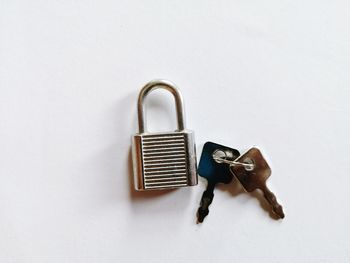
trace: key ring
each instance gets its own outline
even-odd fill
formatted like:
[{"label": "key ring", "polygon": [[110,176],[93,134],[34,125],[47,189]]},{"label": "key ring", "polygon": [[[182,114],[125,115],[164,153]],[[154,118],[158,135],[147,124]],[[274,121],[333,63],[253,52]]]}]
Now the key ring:
[{"label": "key ring", "polygon": [[232,160],[226,159],[227,156],[225,152],[220,150],[216,150],[215,152],[214,150],[213,156],[212,154],[214,160],[218,163],[225,163],[230,165],[231,166],[242,166],[248,171],[253,171],[255,166],[253,160],[249,159],[245,160],[245,162],[239,162]]}]

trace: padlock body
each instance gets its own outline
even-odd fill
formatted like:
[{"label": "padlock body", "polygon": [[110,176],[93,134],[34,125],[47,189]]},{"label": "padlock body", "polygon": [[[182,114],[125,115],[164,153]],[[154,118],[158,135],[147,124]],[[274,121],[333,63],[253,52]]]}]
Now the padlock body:
[{"label": "padlock body", "polygon": [[134,181],[135,189],[140,191],[158,189],[169,189],[197,185],[198,181],[194,135],[192,131],[186,130],[167,133],[144,133],[136,134],[132,139],[132,153],[134,176]]}]

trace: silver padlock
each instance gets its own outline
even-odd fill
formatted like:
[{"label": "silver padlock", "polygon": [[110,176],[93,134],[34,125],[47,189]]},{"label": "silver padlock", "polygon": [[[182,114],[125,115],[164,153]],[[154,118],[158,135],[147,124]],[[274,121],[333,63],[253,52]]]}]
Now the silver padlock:
[{"label": "silver padlock", "polygon": [[[140,92],[138,99],[138,117],[139,133],[133,136],[132,141],[132,154],[134,174],[134,185],[136,190],[167,189],[197,185],[198,180],[194,136],[193,131],[185,129],[184,120],[184,113],[182,97],[178,89],[171,82],[164,80],[153,80],[144,86]],[[149,93],[158,88],[162,88],[167,90],[173,94],[175,100],[177,119],[177,130],[173,132],[150,133],[146,130],[144,111],[144,102],[145,98]]]}]

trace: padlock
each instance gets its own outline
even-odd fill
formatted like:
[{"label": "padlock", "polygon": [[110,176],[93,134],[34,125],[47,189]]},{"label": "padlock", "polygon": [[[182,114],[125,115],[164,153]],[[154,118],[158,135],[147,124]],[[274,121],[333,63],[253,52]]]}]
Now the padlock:
[{"label": "padlock", "polygon": [[[153,80],[144,86],[140,92],[137,105],[138,111],[138,119],[139,133],[133,136],[132,141],[132,153],[134,176],[134,185],[136,190],[167,189],[198,185],[196,157],[194,135],[193,131],[185,129],[184,118],[184,113],[182,97],[178,89],[171,82],[164,80]],[[174,96],[176,109],[177,121],[177,129],[173,132],[169,132],[151,133],[147,131],[144,113],[144,101],[147,95],[152,91],[159,88],[167,89]]]}]

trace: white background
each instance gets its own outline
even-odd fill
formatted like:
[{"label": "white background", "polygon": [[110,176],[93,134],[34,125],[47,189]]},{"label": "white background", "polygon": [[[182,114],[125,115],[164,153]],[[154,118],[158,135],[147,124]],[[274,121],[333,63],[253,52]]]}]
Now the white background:
[{"label": "white background", "polygon": [[[31,1],[2,0],[0,4],[0,263],[128,262],[350,262],[350,207],[349,203],[350,109],[350,2],[346,0],[322,1],[317,0],[224,1]],[[167,78],[179,86],[185,99],[187,127],[196,132],[198,159],[204,142],[211,140],[243,151],[254,145],[260,146],[274,171],[267,183],[285,208],[286,219],[275,221],[257,198],[244,192],[236,182],[218,189],[204,224],[197,225],[195,215],[206,181],[201,178],[198,186],[164,193],[137,193],[132,190],[130,168],[130,137],[137,131],[136,100],[140,87],[153,78]],[[175,129],[172,99],[166,92],[157,91],[151,94],[147,102],[150,131]]]}]

